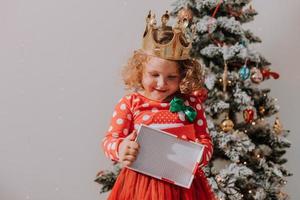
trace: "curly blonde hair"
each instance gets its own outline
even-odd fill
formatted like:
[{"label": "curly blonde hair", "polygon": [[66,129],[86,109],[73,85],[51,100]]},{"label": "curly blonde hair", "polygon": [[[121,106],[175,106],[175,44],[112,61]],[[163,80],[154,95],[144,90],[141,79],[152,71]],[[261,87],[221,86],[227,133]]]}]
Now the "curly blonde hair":
[{"label": "curly blonde hair", "polygon": [[122,75],[123,79],[126,89],[131,90],[137,91],[143,88],[142,85],[143,70],[144,66],[147,62],[150,59],[148,55],[144,54],[139,51],[135,51],[133,55],[128,61],[127,65],[125,65],[122,71]]},{"label": "curly blonde hair", "polygon": [[[174,61],[178,63],[180,76],[181,80],[179,85],[180,93],[185,94],[190,94],[194,91],[199,90],[203,85],[203,77],[202,70],[201,66],[199,62],[193,59],[187,59],[189,60]],[[143,89],[142,83],[143,71],[144,66],[152,57],[140,51],[135,51],[133,55],[128,62],[124,67],[122,73],[123,79],[126,89],[136,91]]]}]

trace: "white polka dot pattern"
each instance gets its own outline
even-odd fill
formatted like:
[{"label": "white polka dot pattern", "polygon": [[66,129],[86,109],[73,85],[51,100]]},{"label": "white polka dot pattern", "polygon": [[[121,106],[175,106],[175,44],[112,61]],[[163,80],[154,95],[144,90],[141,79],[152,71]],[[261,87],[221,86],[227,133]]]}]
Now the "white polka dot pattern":
[{"label": "white polka dot pattern", "polygon": [[116,132],[112,133],[112,135],[114,138],[118,138],[119,136],[120,135]]},{"label": "white polka dot pattern", "polygon": [[111,146],[111,150],[115,150],[116,146],[116,142],[114,142]]},{"label": "white polka dot pattern", "polygon": [[144,121],[146,121],[150,119],[150,116],[148,115],[144,115],[143,118]]},{"label": "white polka dot pattern", "polygon": [[167,107],[169,105],[166,103],[161,103],[161,105],[160,103],[161,107]]},{"label": "white polka dot pattern", "polygon": [[196,99],[194,97],[190,97],[190,101],[193,102],[195,102]]},{"label": "white polka dot pattern", "polygon": [[127,119],[130,120],[132,119],[132,115],[131,114],[127,114]]},{"label": "white polka dot pattern", "polygon": [[201,110],[202,108],[203,107],[199,104],[197,104],[196,107],[197,110]]},{"label": "white polka dot pattern", "polygon": [[121,104],[120,107],[120,109],[124,111],[125,109],[126,111],[126,104]]},{"label": "white polka dot pattern", "polygon": [[119,119],[118,118],[116,122],[119,126],[120,125],[124,123],[124,120],[120,118]]},{"label": "white polka dot pattern", "polygon": [[138,129],[140,125],[139,124],[135,124],[134,127],[135,130],[139,130]]},{"label": "white polka dot pattern", "polygon": [[148,107],[149,107],[149,103],[146,103],[141,106],[145,108]]},{"label": "white polka dot pattern", "polygon": [[201,126],[203,125],[203,120],[201,119],[200,118],[197,122],[198,125]]}]

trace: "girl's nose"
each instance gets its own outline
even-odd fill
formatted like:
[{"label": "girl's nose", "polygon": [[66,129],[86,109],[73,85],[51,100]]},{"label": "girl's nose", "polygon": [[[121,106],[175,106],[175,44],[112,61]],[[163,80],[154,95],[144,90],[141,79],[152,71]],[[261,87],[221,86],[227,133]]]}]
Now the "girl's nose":
[{"label": "girl's nose", "polygon": [[165,86],[166,82],[166,81],[163,77],[159,77],[157,81],[157,85],[160,87]]}]

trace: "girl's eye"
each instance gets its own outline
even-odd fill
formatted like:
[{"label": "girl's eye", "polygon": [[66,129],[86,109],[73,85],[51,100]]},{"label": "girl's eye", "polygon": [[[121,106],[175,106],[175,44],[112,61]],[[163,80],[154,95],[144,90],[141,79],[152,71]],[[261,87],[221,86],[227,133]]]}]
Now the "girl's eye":
[{"label": "girl's eye", "polygon": [[159,74],[151,74],[152,77],[159,77]]},{"label": "girl's eye", "polygon": [[168,76],[169,79],[175,79],[179,76]]}]

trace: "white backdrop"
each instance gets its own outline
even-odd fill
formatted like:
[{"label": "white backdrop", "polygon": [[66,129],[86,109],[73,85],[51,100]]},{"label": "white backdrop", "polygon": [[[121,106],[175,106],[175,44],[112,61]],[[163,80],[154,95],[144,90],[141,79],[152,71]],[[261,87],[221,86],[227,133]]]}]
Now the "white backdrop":
[{"label": "white backdrop", "polygon": [[[104,1],[88,0],[84,1],[76,0],[0,0],[0,7],[0,132],[1,136],[0,143],[0,200],[19,200],[23,199],[42,200],[61,200],[106,199],[98,194],[99,187],[93,180],[98,170],[109,168],[111,163],[104,155],[98,146],[107,128],[114,105],[124,93],[120,75],[120,69],[134,49],[140,48],[140,39],[144,29],[144,18],[150,8],[161,15],[166,9],[170,9],[171,0],[162,1],[156,0],[118,0]],[[299,18],[300,1],[295,0],[266,0],[262,1],[254,0],[253,5],[259,13],[255,21],[248,25],[255,34],[261,37],[264,42],[256,47],[272,62],[273,69],[282,75],[278,81],[268,81],[264,84],[272,89],[272,95],[278,98],[281,109],[280,116],[284,127],[292,130],[289,139],[293,142],[293,146],[288,152],[288,167],[295,175],[290,179],[286,189],[295,200],[300,194],[297,186],[299,163],[299,136],[297,124],[300,109],[298,108],[300,80],[297,56],[300,52],[300,33]]]}]

